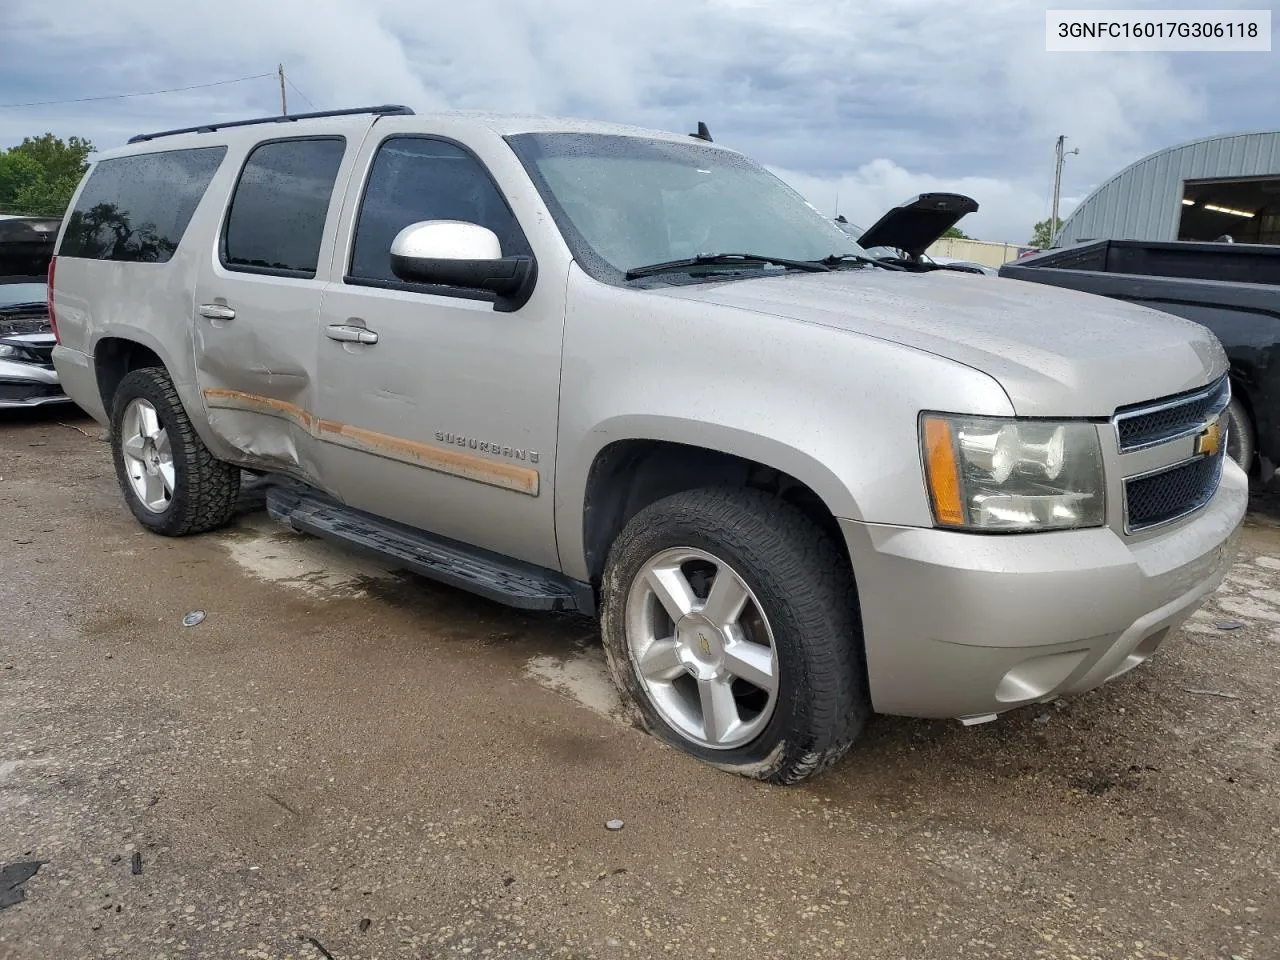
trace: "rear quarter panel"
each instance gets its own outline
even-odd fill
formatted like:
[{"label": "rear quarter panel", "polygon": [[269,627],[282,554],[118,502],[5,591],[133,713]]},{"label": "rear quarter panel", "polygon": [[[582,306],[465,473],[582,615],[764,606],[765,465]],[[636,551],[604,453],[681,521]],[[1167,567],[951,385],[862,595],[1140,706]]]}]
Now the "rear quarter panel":
[{"label": "rear quarter panel", "polygon": [[[62,345],[92,358],[102,338],[120,338],[140,343],[153,351],[164,364],[199,434],[216,454],[225,455],[195,412],[203,409],[195,382],[192,330],[194,288],[203,262],[211,255],[225,202],[244,152],[231,145],[201,199],[175,252],[166,263],[139,263],[57,256],[54,303]],[[222,141],[176,137],[164,149],[219,145]],[[93,168],[79,187],[69,209],[73,209]]]}]

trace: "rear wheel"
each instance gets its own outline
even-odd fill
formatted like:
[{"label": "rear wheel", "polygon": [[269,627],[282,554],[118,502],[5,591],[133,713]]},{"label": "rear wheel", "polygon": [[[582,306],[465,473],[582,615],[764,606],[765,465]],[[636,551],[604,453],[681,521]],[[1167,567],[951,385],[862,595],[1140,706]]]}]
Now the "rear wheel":
[{"label": "rear wheel", "polygon": [[849,749],[869,714],[853,577],[842,554],[808,518],[788,505],[755,490],[705,489],[671,495],[640,512],[624,529],[611,549],[605,570],[602,619],[606,652],[615,682],[633,702],[645,727],[660,738],[723,769],[783,784],[797,782],[822,770]]},{"label": "rear wheel", "polygon": [[114,398],[111,425],[112,448],[119,485],[134,516],[144,526],[160,535],[179,536],[203,532],[225,525],[234,514],[239,492],[240,470],[214,458],[194,430],[168,375],[162,368],[150,367],[133,370],[122,379]]}]

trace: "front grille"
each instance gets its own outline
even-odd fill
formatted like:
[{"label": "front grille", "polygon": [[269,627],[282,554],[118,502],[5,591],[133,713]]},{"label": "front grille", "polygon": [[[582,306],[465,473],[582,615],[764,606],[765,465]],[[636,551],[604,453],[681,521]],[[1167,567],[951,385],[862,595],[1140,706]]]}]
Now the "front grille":
[{"label": "front grille", "polygon": [[1230,381],[1224,376],[1219,381],[1197,392],[1118,411],[1115,418],[1115,424],[1120,452],[1124,453],[1163,443],[1198,432],[1224,411],[1230,400]]},{"label": "front grille", "polygon": [[62,388],[56,384],[43,384],[26,381],[14,381],[0,379],[0,402],[20,402],[51,397],[57,397],[62,395]]},{"label": "front grille", "polygon": [[1204,507],[1213,497],[1221,481],[1224,454],[1220,451],[1213,456],[1200,458],[1171,467],[1155,473],[1130,478],[1125,481],[1125,501],[1128,531],[1134,532],[1176,520]]}]

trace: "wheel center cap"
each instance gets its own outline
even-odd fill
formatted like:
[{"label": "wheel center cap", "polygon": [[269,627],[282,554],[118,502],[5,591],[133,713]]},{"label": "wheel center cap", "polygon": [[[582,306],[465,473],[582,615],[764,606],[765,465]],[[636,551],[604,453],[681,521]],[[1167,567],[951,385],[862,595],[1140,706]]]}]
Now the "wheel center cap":
[{"label": "wheel center cap", "polygon": [[677,629],[677,639],[684,655],[702,666],[714,668],[721,664],[725,645],[723,636],[719,630],[704,618],[693,616],[682,618]]}]

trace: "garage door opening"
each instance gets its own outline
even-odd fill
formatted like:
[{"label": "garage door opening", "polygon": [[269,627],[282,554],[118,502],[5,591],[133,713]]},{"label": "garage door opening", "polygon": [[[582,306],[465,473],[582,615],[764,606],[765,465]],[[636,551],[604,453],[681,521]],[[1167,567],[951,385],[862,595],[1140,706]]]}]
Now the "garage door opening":
[{"label": "garage door opening", "polygon": [[1215,241],[1230,237],[1234,242],[1247,243],[1280,244],[1280,177],[1246,179],[1185,181],[1178,240]]}]

